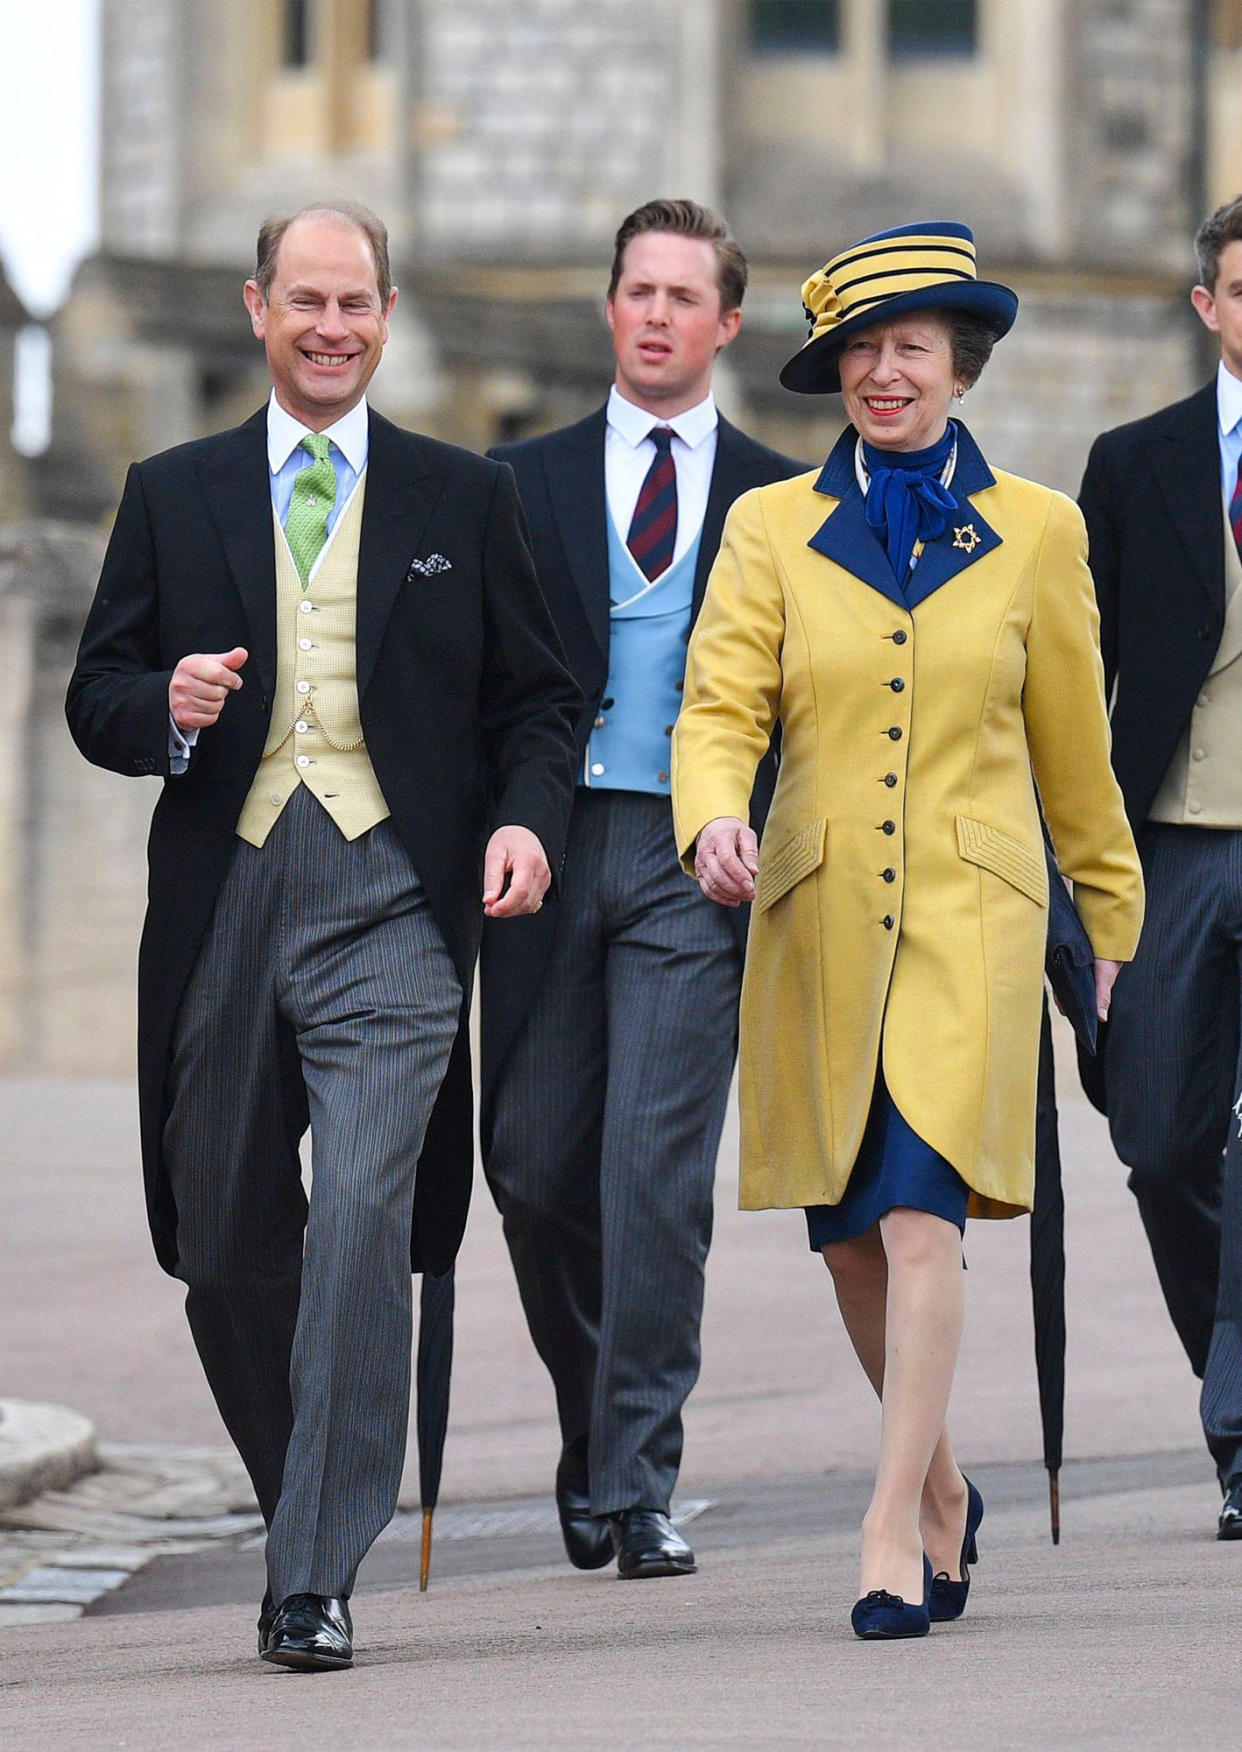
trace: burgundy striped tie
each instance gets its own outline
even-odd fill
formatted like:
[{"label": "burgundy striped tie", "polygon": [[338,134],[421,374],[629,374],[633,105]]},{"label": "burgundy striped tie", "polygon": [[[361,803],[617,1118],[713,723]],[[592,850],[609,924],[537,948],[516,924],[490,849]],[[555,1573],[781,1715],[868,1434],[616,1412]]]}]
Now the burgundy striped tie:
[{"label": "burgundy striped tie", "polygon": [[678,515],[676,473],[670,447],[674,435],[671,427],[661,426],[652,429],[649,435],[656,447],[656,455],[643,482],[627,538],[627,545],[636,562],[650,582],[656,580],[672,563],[676,539]]},{"label": "burgundy striped tie", "polygon": [[1242,556],[1242,460],[1240,458],[1238,475],[1229,507],[1228,514],[1234,537],[1240,556]]}]

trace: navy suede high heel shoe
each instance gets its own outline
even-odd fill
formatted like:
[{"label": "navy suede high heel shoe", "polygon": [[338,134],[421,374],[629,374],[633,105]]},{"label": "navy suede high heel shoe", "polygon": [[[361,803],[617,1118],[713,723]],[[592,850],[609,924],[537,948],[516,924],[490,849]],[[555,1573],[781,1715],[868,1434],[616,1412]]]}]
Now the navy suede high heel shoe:
[{"label": "navy suede high heel shoe", "polygon": [[922,1602],[910,1603],[883,1590],[873,1590],[855,1603],[851,1615],[851,1624],[856,1636],[865,1640],[891,1640],[924,1636],[929,1633],[931,1621],[929,1604],[934,1583],[930,1562],[924,1555],[924,1588]]},{"label": "navy suede high heel shoe", "polygon": [[976,1534],[983,1518],[984,1506],[982,1498],[976,1487],[967,1479],[968,1501],[966,1522],[960,1561],[961,1579],[956,1581],[950,1579],[946,1571],[933,1577],[930,1593],[930,1617],[932,1622],[943,1622],[957,1619],[963,1614],[968,1598],[970,1583],[969,1566],[978,1562]]}]

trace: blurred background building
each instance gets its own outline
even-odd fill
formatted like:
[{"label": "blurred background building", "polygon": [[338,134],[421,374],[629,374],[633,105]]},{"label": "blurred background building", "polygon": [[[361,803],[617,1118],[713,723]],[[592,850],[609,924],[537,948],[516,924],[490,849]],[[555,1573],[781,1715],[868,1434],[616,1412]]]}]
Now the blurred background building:
[{"label": "blurred background building", "polygon": [[976,229],[982,271],[1019,289],[1023,314],[964,411],[998,463],[1074,492],[1093,435],[1185,393],[1207,374],[1207,355],[1185,294],[1194,278],[1190,239],[1204,211],[1242,186],[1242,0],[102,0],[101,240],[52,323],[54,394],[50,447],[26,460],[8,448],[11,346],[24,314],[0,283],[0,613],[25,643],[26,692],[3,707],[31,753],[1,789],[0,1067],[114,1070],[130,1062],[133,950],[142,900],[141,831],[155,788],[112,781],[78,763],[59,724],[59,696],[97,564],[99,538],[131,458],[239,421],[266,396],[264,365],[239,298],[261,217],[323,195],[346,194],[373,204],[390,223],[401,303],[373,400],[400,421],[475,447],[561,424],[599,405],[610,377],[611,351],[601,312],[613,231],[626,211],[655,193],[692,195],[722,208],[753,262],[744,326],[719,375],[722,404],[754,434],[814,463],[839,431],[840,405],[781,391],[776,371],[806,332],[797,288],[808,273],[863,232],[928,216],[964,218]]}]

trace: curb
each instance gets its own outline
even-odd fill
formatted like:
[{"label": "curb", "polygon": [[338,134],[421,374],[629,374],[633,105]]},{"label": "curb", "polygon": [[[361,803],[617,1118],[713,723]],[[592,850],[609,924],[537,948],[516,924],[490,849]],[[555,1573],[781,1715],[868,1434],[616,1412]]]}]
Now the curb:
[{"label": "curb", "polygon": [[63,1489],[96,1466],[94,1426],[83,1416],[61,1406],[0,1398],[0,1510],[12,1507],[48,1490]]}]

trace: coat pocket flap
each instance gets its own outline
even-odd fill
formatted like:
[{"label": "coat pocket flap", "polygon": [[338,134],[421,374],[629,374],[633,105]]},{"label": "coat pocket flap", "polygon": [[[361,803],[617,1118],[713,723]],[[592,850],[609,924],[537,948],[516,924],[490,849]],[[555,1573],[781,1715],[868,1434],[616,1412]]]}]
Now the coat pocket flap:
[{"label": "coat pocket flap", "polygon": [[762,855],[757,879],[754,906],[756,911],[763,912],[820,865],[823,859],[826,834],[826,819],[819,819],[784,841],[773,851]]},{"label": "coat pocket flap", "polygon": [[973,818],[958,815],[955,819],[959,853],[962,858],[999,876],[1039,905],[1047,906],[1049,902],[1048,874],[1044,857],[1004,831]]}]

